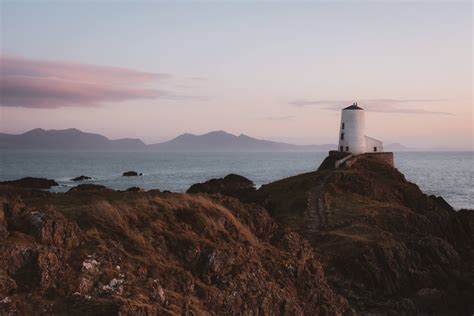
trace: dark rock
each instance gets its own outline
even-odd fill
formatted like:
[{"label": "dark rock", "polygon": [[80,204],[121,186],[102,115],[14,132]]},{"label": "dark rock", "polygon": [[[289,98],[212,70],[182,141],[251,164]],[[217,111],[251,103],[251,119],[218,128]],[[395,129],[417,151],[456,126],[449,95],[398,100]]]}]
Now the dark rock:
[{"label": "dark rock", "polygon": [[132,187],[128,188],[124,191],[129,192],[143,192],[144,190],[142,188],[138,187]]},{"label": "dark rock", "polygon": [[35,211],[28,214],[28,221],[35,230],[39,231],[42,229],[45,219],[46,215],[43,213],[36,211]]},{"label": "dark rock", "polygon": [[80,176],[79,176],[70,180],[74,181],[78,181],[91,180],[92,178],[93,177],[82,175]]},{"label": "dark rock", "polygon": [[133,171],[129,171],[125,172],[121,175],[123,176],[130,177],[135,176],[139,176],[139,174],[137,172]]},{"label": "dark rock", "polygon": [[199,193],[216,194],[220,194],[240,198],[238,199],[246,200],[244,199],[255,191],[255,187],[254,183],[250,180],[242,176],[234,174],[230,174],[222,178],[216,179],[212,179],[202,183],[193,184],[185,193]]},{"label": "dark rock", "polygon": [[440,205],[440,207],[447,209],[453,210],[453,208],[449,205],[445,199],[440,196],[431,195],[428,197]]},{"label": "dark rock", "polygon": [[28,177],[20,179],[9,181],[0,182],[0,184],[9,185],[17,187],[33,189],[49,189],[53,186],[58,186],[59,184],[53,180],[43,178],[39,178]]},{"label": "dark rock", "polygon": [[[40,293],[37,295],[45,295],[58,288],[62,288],[66,290],[63,278],[68,267],[65,263],[74,249],[81,245],[83,238],[83,233],[76,223],[65,218],[61,213],[50,207],[40,211],[30,209],[24,206],[17,210],[18,201],[14,200],[4,200],[4,209],[9,208],[8,223],[9,236],[15,236],[14,241],[9,239],[7,243],[0,243],[0,253],[9,255],[0,255],[0,299],[8,295],[14,307],[24,310],[15,314],[34,314],[35,298],[31,293]],[[23,293],[27,294],[30,299],[17,299]],[[46,193],[37,192],[41,197]],[[2,310],[0,305],[0,315]]]},{"label": "dark rock", "polygon": [[50,209],[47,213],[38,211],[34,211],[24,214],[23,217],[26,225],[21,229],[27,233],[36,236],[42,244],[55,245],[53,246],[67,250],[75,248],[81,243],[82,237],[82,233],[77,224],[74,222],[68,220],[60,213]]},{"label": "dark rock", "polygon": [[80,185],[73,187],[68,192],[88,191],[95,191],[108,190],[112,190],[102,185],[92,184],[80,184]]}]

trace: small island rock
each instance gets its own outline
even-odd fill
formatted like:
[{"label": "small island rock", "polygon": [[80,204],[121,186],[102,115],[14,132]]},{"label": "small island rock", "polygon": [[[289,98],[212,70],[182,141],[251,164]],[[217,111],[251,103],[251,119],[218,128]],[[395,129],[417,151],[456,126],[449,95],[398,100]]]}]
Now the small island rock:
[{"label": "small island rock", "polygon": [[79,176],[70,180],[74,181],[78,181],[91,180],[92,178],[93,177],[82,175],[80,176]]},{"label": "small island rock", "polygon": [[135,171],[128,171],[126,172],[125,172],[121,175],[124,176],[129,177],[134,176],[138,176],[139,174]]}]

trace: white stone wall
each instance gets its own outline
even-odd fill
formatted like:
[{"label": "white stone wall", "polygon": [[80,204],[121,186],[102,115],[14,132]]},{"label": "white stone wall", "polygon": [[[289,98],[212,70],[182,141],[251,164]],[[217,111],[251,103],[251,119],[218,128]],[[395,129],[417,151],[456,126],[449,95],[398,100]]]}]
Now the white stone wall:
[{"label": "white stone wall", "polygon": [[366,136],[365,135],[366,147],[366,152],[383,152],[383,142],[373,138]]}]

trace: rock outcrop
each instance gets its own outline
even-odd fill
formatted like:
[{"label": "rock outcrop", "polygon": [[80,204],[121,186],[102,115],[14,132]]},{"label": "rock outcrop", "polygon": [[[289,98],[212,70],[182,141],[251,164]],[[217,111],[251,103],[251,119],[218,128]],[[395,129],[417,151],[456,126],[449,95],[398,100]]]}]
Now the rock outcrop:
[{"label": "rock outcrop", "polygon": [[216,179],[212,179],[202,183],[193,184],[187,191],[187,193],[199,193],[216,194],[220,194],[235,197],[245,201],[247,196],[248,197],[255,192],[255,187],[254,183],[250,180],[242,176],[234,174],[230,174],[222,178]]},{"label": "rock outcrop", "polygon": [[41,297],[47,297],[55,293],[64,293],[68,291],[67,285],[63,283],[64,278],[72,277],[65,268],[67,263],[73,256],[73,251],[81,245],[84,237],[83,233],[76,223],[67,219],[55,209],[48,207],[44,209],[29,208],[16,198],[2,195],[0,199],[3,203],[3,213],[7,223],[8,236],[0,240],[0,314],[47,314],[51,312],[50,305],[44,303],[38,310],[37,302],[42,301]]},{"label": "rock outcrop", "polygon": [[244,204],[231,197],[178,194],[166,194],[155,191],[132,194],[107,190],[79,190],[56,194],[38,191],[25,191],[0,188],[0,199],[3,205],[0,226],[7,233],[0,236],[0,314],[23,314],[166,315],[257,314],[270,315],[349,314],[353,312],[344,298],[334,293],[326,281],[323,269],[316,254],[309,244],[298,235],[275,223],[263,207],[253,204]]},{"label": "rock outcrop", "polygon": [[71,188],[68,192],[89,191],[104,191],[102,190],[114,191],[106,187],[102,185],[94,184],[81,184],[77,186]]},{"label": "rock outcrop", "polygon": [[132,187],[128,188],[124,191],[127,192],[144,192],[144,190],[142,188],[138,187]]},{"label": "rock outcrop", "polygon": [[37,189],[49,189],[54,186],[58,186],[59,184],[55,181],[50,179],[40,178],[29,177],[25,177],[17,180],[15,180],[0,182],[0,185],[8,185],[22,188]]}]

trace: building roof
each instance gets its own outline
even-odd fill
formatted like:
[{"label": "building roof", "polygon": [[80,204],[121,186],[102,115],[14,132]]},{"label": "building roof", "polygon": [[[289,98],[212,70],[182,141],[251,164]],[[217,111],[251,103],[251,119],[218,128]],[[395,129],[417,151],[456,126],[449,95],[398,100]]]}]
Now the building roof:
[{"label": "building roof", "polygon": [[379,140],[372,137],[366,136],[367,135],[363,136],[367,139],[367,138],[378,142],[383,143],[383,142]]},{"label": "building roof", "polygon": [[358,106],[357,103],[358,102],[354,102],[352,105],[345,108],[342,110],[364,110],[364,109]]}]

